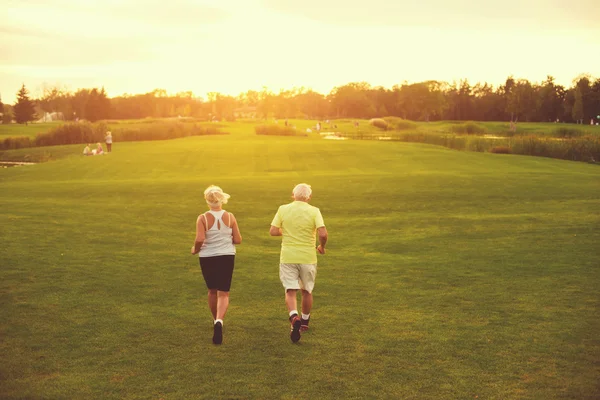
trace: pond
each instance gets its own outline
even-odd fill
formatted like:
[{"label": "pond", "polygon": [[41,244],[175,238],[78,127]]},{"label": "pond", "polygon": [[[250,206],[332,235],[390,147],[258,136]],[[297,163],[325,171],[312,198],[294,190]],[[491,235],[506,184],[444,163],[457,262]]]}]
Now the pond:
[{"label": "pond", "polygon": [[16,162],[4,161],[0,161],[0,168],[5,168],[21,166],[26,165],[33,165],[37,163],[27,162]]}]

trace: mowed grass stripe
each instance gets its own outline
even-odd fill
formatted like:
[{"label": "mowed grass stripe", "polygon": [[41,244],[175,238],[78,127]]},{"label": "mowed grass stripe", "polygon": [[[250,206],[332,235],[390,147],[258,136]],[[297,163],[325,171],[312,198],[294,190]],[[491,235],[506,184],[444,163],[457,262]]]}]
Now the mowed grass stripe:
[{"label": "mowed grass stripe", "polygon": [[[263,138],[241,135],[225,137],[201,137],[162,142],[120,143],[111,155],[93,158],[77,156],[41,165],[0,171],[0,239],[4,245],[0,274],[2,398],[462,398],[593,398],[597,392],[599,344],[597,247],[600,191],[597,166],[553,160],[459,152],[418,144],[367,142],[332,142],[307,138]],[[314,185],[314,204],[322,209],[331,237],[326,257],[321,257],[311,330],[296,347],[290,344],[283,295],[277,272],[279,241],[268,236],[268,226],[278,206],[290,200],[291,187],[302,180]],[[202,190],[214,182],[233,196],[227,208],[238,216],[245,241],[238,249],[230,309],[225,322],[225,343],[220,349],[210,344],[211,324],[197,259],[189,254],[197,214],[203,211]]]}]

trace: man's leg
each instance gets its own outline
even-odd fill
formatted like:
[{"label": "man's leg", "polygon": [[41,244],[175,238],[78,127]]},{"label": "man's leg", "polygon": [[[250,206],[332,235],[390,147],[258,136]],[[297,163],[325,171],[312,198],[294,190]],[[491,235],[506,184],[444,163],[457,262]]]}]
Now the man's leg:
[{"label": "man's leg", "polygon": [[297,313],[297,290],[295,289],[287,289],[285,298],[288,311],[289,312],[296,311]]},{"label": "man's leg", "polygon": [[301,331],[303,332],[308,330],[309,321],[310,317],[310,312],[312,308],[313,302],[313,294],[303,289],[301,293],[302,295],[302,306],[301,327]]},{"label": "man's leg", "polygon": [[286,304],[288,309],[290,322],[291,322],[291,328],[290,337],[293,343],[299,342],[301,334],[300,335],[301,322],[297,309],[297,300],[296,296],[297,290],[295,289],[287,289],[286,292]]},{"label": "man's leg", "polygon": [[301,295],[302,293],[302,313],[305,314],[310,314],[311,308],[312,310],[313,300],[313,294],[305,290],[302,290]]},{"label": "man's leg", "polygon": [[292,264],[280,263],[280,279],[286,291],[285,294],[285,300],[291,324],[290,338],[295,344],[300,338],[300,327],[301,323],[300,318],[298,315],[297,306],[297,292],[299,288],[298,264]]},{"label": "man's leg", "polygon": [[302,264],[299,271],[300,279],[302,283],[301,287],[302,291],[302,304],[301,327],[302,333],[308,329],[310,314],[313,304],[313,299],[312,292],[314,288],[317,271],[317,264]]}]

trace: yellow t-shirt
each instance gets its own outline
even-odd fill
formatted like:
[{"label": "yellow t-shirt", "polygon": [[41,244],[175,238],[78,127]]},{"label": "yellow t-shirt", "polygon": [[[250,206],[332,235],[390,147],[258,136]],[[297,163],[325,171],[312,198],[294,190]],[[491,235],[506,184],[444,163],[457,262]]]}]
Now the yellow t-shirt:
[{"label": "yellow t-shirt", "polygon": [[282,229],[283,238],[280,259],[280,263],[317,264],[316,245],[316,229],[325,226],[320,210],[306,202],[300,201],[293,201],[295,202],[280,206],[271,224],[271,225]]}]

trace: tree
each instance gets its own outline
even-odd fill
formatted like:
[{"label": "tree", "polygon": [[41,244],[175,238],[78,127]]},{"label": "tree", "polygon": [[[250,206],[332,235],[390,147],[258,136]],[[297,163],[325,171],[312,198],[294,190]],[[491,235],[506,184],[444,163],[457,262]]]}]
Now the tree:
[{"label": "tree", "polygon": [[[237,103],[234,97],[226,95],[216,92],[209,92],[208,95],[209,102],[211,105],[212,115],[219,120],[226,120],[231,121],[235,119],[235,111]],[[189,116],[190,108],[189,104],[183,107],[179,112],[179,115]],[[188,115],[186,115],[186,106],[188,111]]]},{"label": "tree", "polygon": [[35,101],[37,110],[46,113],[55,113],[54,118],[65,120],[72,120],[78,117],[84,117],[75,113],[74,102],[73,98],[74,94],[66,87],[62,87],[58,85],[50,85],[44,84],[42,88],[42,93]]},{"label": "tree", "polygon": [[12,123],[13,117],[12,106],[8,104],[4,104],[3,110],[2,121],[3,124],[8,124]]},{"label": "tree", "polygon": [[24,84],[17,94],[17,101],[14,106],[14,115],[16,122],[21,124],[25,122],[26,126],[28,122],[33,120],[36,118],[35,111],[35,105],[33,101],[29,97],[29,93]]},{"label": "tree", "polygon": [[574,94],[575,100],[572,110],[572,117],[577,123],[581,123],[583,122],[584,114],[584,109],[583,98],[581,89],[578,86],[575,90]]},{"label": "tree", "polygon": [[499,90],[495,92],[493,86],[486,82],[483,84],[477,83],[473,88],[473,120],[490,121],[496,121],[503,120],[505,115],[504,112],[504,105],[502,101],[502,95]]},{"label": "tree", "polygon": [[421,120],[429,121],[431,117],[435,118],[439,118],[442,114],[447,105],[446,105],[441,83],[436,81],[428,81],[420,84],[427,88],[427,92],[423,100],[421,114]]},{"label": "tree", "polygon": [[512,106],[510,103],[510,99],[515,85],[515,81],[513,76],[509,76],[506,80],[504,85],[499,88],[502,95],[505,110],[510,116],[510,121],[514,121],[514,113],[509,110]]},{"label": "tree", "polygon": [[309,118],[317,118],[321,119],[328,115],[329,111],[329,103],[325,96],[311,90],[306,91],[308,92],[299,93],[296,97],[300,113]]},{"label": "tree", "polygon": [[371,90],[370,84],[363,82],[354,82],[333,89],[329,96],[331,103],[332,111],[335,111],[335,116],[340,117],[369,118],[376,116],[377,110],[373,101],[368,95]]},{"label": "tree", "polygon": [[537,98],[538,118],[541,121],[547,122],[549,121],[554,122],[560,115],[561,104],[563,100],[562,97],[564,89],[560,86],[555,84],[553,76],[548,76],[546,80],[539,89]]},{"label": "tree", "polygon": [[600,78],[597,78],[591,88],[592,92],[590,97],[590,101],[592,113],[592,118],[596,118],[598,123],[598,115],[600,115]]},{"label": "tree", "polygon": [[259,102],[257,108],[258,115],[259,115],[266,120],[270,117],[273,112],[275,102],[273,93],[263,86],[263,90],[259,93]]},{"label": "tree", "polygon": [[100,91],[96,88],[94,88],[89,92],[89,96],[87,101],[85,105],[85,114],[83,117],[87,119],[92,122],[96,122],[96,121],[109,118],[110,108],[110,101],[107,96],[104,87]]},{"label": "tree", "polygon": [[87,89],[78,89],[70,98],[71,107],[73,111],[73,119],[83,119],[87,118],[86,113],[87,104],[89,100],[91,91]]},{"label": "tree", "polygon": [[589,122],[590,119],[596,116],[596,114],[593,109],[594,103],[593,99],[594,95],[592,86],[591,85],[591,77],[585,73],[585,75],[581,75],[574,81],[575,85],[576,93],[575,104],[578,108],[580,106],[577,104],[578,96],[577,91],[579,91],[582,110],[581,121],[583,124],[583,121]]},{"label": "tree", "polygon": [[530,82],[524,79],[518,79],[516,82],[508,97],[508,106],[507,110],[512,116],[511,120],[517,121],[521,117],[527,121],[531,121],[531,116],[536,113],[535,95],[535,91]]}]

